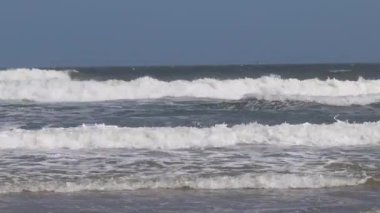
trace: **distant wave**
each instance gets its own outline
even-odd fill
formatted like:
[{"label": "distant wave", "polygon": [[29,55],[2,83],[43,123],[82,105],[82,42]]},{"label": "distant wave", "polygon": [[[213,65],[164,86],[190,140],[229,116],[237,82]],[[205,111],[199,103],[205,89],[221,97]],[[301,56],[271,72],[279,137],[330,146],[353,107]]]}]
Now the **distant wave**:
[{"label": "distant wave", "polygon": [[324,80],[314,79],[301,80],[295,79],[284,79],[274,76],[267,76],[254,79],[248,78],[229,80],[219,80],[206,78],[190,81],[182,80],[168,81],[162,81],[149,77],[143,77],[129,81],[114,80],[100,81],[89,80],[85,81],[80,81],[72,80],[68,71],[62,71],[31,69],[18,69],[14,70],[0,71],[0,100],[29,100],[43,102],[74,102],[99,101],[125,99],[156,99],[166,97],[181,97],[204,98],[235,100],[247,97],[269,100],[294,100],[311,102],[315,102],[332,105],[349,105],[356,104],[363,105],[378,102],[380,102],[380,80],[370,80],[360,79],[356,81],[344,81],[333,79]]},{"label": "distant wave", "polygon": [[334,73],[339,73],[352,72],[352,70],[350,69],[332,69],[334,70],[329,70],[329,72]]},{"label": "distant wave", "polygon": [[349,177],[338,177],[326,175],[307,175],[285,174],[274,174],[249,175],[251,174],[232,177],[230,176],[219,176],[206,178],[196,177],[179,177],[175,178],[163,177],[155,179],[154,178],[142,177],[135,178],[131,177],[125,177],[101,179],[82,179],[71,182],[66,180],[46,181],[12,181],[12,183],[0,183],[0,193],[25,192],[66,192],[89,191],[116,191],[125,190],[148,189],[158,189],[162,188],[167,189],[259,189],[275,189],[298,188],[320,188],[335,187],[350,186],[366,184],[368,177],[359,178]]},{"label": "distant wave", "polygon": [[100,125],[69,128],[50,128],[38,130],[24,130],[20,129],[0,131],[0,149],[10,149],[14,148],[33,149],[56,149],[60,148],[77,149],[118,148],[172,149],[214,147],[222,147],[240,144],[267,144],[283,146],[300,145],[322,147],[347,146],[370,145],[380,145],[380,122],[353,124],[338,121],[332,124],[311,124],[307,123],[294,125],[286,124],[286,123],[274,126],[262,125],[257,123],[245,124],[228,127],[225,125],[218,125],[208,128],[182,127],[143,127],[135,128],[111,126]]}]

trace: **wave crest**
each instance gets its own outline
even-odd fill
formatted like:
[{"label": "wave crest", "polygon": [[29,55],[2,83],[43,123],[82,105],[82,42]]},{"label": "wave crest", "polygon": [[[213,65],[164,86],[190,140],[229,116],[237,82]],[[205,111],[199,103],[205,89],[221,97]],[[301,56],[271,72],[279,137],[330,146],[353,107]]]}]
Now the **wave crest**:
[{"label": "wave crest", "polygon": [[169,149],[197,148],[208,147],[222,147],[240,144],[267,144],[285,146],[300,145],[322,147],[345,146],[372,145],[380,145],[380,122],[357,124],[353,124],[342,122],[337,122],[332,124],[323,124],[319,125],[306,123],[297,125],[283,124],[271,126],[254,123],[229,127],[225,125],[218,125],[208,128],[182,127],[143,127],[135,128],[111,126],[100,125],[90,126],[84,126],[72,128],[50,128],[39,130],[24,130],[20,129],[3,131],[0,132],[0,149],[20,148],[29,149],[57,149],[61,148],[76,149],[119,148]]},{"label": "wave crest", "polygon": [[24,81],[39,80],[43,81],[50,80],[63,80],[70,81],[70,78],[69,73],[75,71],[71,71],[67,70],[65,71],[49,70],[44,70],[32,68],[33,69],[24,68],[20,68],[18,69],[14,69],[4,70],[0,71],[0,80],[1,82],[12,81]]},{"label": "wave crest", "polygon": [[17,69],[19,70],[0,71],[0,99],[7,100],[29,100],[45,102],[62,102],[73,101],[77,102],[88,101],[98,101],[124,99],[154,99],[166,97],[183,97],[206,98],[237,100],[246,97],[254,97],[259,99],[274,100],[289,100],[310,101],[325,104],[337,105],[368,104],[380,101],[380,80],[370,80],[360,79],[357,81],[342,81],[334,79],[323,80],[315,79],[300,80],[296,79],[284,79],[274,76],[267,76],[254,79],[250,78],[227,80],[220,80],[207,78],[190,81],[182,80],[168,81],[162,81],[148,77],[144,77],[129,81],[116,80],[98,81],[76,81],[71,79],[68,71],[39,70],[37,69]]}]

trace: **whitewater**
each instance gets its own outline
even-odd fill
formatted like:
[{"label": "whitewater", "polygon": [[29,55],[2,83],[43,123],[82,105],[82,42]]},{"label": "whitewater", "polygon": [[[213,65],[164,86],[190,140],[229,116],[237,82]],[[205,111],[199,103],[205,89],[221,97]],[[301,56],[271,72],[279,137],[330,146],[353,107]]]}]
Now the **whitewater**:
[{"label": "whitewater", "polygon": [[84,179],[74,182],[47,181],[49,182],[37,181],[30,181],[17,183],[12,183],[2,187],[0,185],[0,193],[35,192],[58,192],[63,193],[83,191],[118,191],[127,190],[150,189],[239,189],[302,189],[336,187],[353,186],[366,184],[370,177],[361,177],[363,178],[314,175],[273,174],[257,175],[253,175],[245,174],[245,175],[234,177],[220,176],[209,178],[186,178],[182,177],[176,178],[166,177],[166,179],[158,178],[138,177],[140,178],[132,177],[113,178],[105,180],[98,180]]},{"label": "whitewater", "polygon": [[[329,65],[261,65],[137,67],[23,68],[0,70],[0,212],[18,208],[23,212],[71,212],[80,205],[85,212],[135,212],[159,210],[177,212],[185,208],[195,212],[218,212],[238,210],[263,210],[271,212],[363,212],[379,209],[380,187],[380,64],[333,64]],[[29,209],[36,204],[50,206],[45,209]]]},{"label": "whitewater", "polygon": [[264,144],[284,146],[298,145],[323,147],[344,146],[373,145],[380,145],[380,122],[357,124],[352,124],[339,121],[335,123],[326,125],[319,125],[306,123],[297,125],[284,124],[271,126],[254,123],[229,127],[223,124],[208,128],[182,127],[142,127],[134,128],[100,125],[73,127],[75,128],[46,128],[39,130],[27,130],[17,129],[0,131],[0,149],[13,149],[17,148],[30,149],[56,149],[60,148],[79,149],[114,148],[178,149],[189,148],[216,147],[232,146],[239,144]]},{"label": "whitewater", "polygon": [[0,100],[26,100],[42,102],[82,102],[133,99],[158,99],[168,97],[206,98],[215,99],[236,100],[248,97],[269,100],[294,100],[333,105],[353,105],[351,104],[363,105],[380,102],[380,80],[368,80],[360,78],[356,81],[341,80],[333,79],[321,80],[314,78],[312,79],[300,80],[292,78],[284,79],[273,75],[256,78],[244,78],[229,80],[221,80],[210,78],[204,78],[190,81],[186,80],[163,81],[148,76],[135,79],[129,81],[119,80],[108,80],[104,81],[88,80],[74,80],[70,78],[70,72],[77,72],[75,71],[64,71],[33,69],[16,69],[14,70],[6,70],[0,71]]}]

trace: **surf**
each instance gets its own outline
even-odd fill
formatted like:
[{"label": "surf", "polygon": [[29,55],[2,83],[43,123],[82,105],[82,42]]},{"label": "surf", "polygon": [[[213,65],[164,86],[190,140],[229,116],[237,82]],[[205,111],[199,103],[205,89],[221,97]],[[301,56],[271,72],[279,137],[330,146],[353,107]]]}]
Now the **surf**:
[{"label": "surf", "polygon": [[246,78],[226,80],[220,80],[209,78],[205,78],[189,81],[185,80],[163,81],[148,77],[141,77],[130,81],[116,80],[97,81],[91,80],[80,81],[70,79],[70,72],[76,71],[62,71],[31,69],[18,69],[14,70],[0,71],[0,100],[27,100],[41,102],[84,102],[118,100],[127,100],[158,99],[167,97],[178,98],[188,97],[193,98],[203,98],[233,100],[237,100],[249,97],[267,100],[294,100],[299,101],[314,102],[331,105],[354,105],[352,104],[364,105],[372,103],[380,102],[380,80],[368,80],[361,78],[356,81],[344,81],[333,79],[322,80],[316,79],[308,79],[304,80],[292,79],[285,79],[275,76],[267,76],[256,78]]},{"label": "surf", "polygon": [[369,122],[358,124],[338,121],[332,124],[314,124],[306,123],[293,125],[285,123],[272,126],[255,123],[236,125],[230,127],[224,124],[216,125],[212,127],[205,128],[187,127],[135,127],[137,128],[100,125],[83,126],[68,128],[46,128],[38,130],[31,130],[17,129],[0,131],[0,149],[14,149],[18,148],[25,149],[91,149],[118,148],[141,149],[160,149],[167,150],[192,148],[225,147],[243,144],[265,144],[281,146],[301,146],[324,147],[351,146],[376,145],[380,145],[380,122]]}]

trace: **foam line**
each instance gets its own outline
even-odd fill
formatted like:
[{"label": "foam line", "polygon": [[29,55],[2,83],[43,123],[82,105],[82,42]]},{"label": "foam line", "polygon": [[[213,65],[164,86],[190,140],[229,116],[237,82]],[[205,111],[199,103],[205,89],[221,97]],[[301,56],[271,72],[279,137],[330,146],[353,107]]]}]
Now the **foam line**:
[{"label": "foam line", "polygon": [[238,125],[230,127],[223,125],[218,125],[207,128],[183,127],[141,127],[135,128],[111,126],[100,125],[90,126],[83,126],[72,128],[49,128],[38,130],[25,130],[19,129],[0,131],[0,149],[10,149],[14,148],[33,149],[57,149],[61,148],[76,149],[119,148],[170,149],[194,148],[213,147],[220,147],[231,146],[239,144],[266,144],[284,146],[300,145],[322,147],[347,146],[374,145],[380,145],[380,122],[353,124],[338,121],[332,124],[323,124],[319,125],[306,123],[297,125],[283,124],[272,126],[263,125],[255,123]]},{"label": "foam line", "polygon": [[308,175],[286,174],[264,174],[258,175],[247,174],[233,177],[229,176],[221,176],[205,178],[196,177],[158,178],[152,178],[142,177],[134,178],[126,177],[102,179],[81,179],[75,182],[65,181],[36,181],[30,180],[25,182],[15,181],[8,184],[0,183],[0,193],[29,192],[60,192],[97,191],[115,191],[126,190],[149,189],[237,189],[277,189],[300,188],[323,188],[334,187],[351,186],[365,184],[369,178],[367,177],[360,178],[346,177],[337,177],[326,175]]}]

